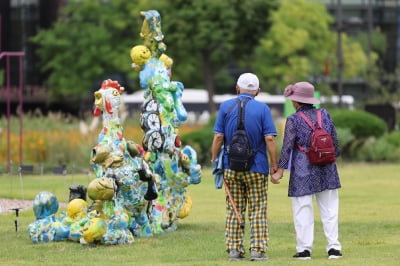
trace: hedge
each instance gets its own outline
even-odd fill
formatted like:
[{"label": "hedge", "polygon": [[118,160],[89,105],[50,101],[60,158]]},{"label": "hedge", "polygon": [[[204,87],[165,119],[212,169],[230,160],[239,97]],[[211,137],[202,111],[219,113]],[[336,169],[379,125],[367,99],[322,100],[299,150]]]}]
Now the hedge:
[{"label": "hedge", "polygon": [[384,120],[373,114],[369,113],[365,111],[357,110],[336,110],[330,113],[335,124],[336,128],[346,128],[350,129],[355,138],[380,137],[384,135],[388,131],[387,126]]}]

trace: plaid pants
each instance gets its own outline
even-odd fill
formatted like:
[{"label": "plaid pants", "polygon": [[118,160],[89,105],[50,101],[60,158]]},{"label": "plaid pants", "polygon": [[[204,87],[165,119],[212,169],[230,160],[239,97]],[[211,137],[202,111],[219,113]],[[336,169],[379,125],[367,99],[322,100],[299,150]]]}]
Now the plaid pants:
[{"label": "plaid pants", "polygon": [[[267,209],[268,175],[248,171],[242,172],[226,169],[224,172],[224,178],[228,186],[237,209],[241,216],[243,223],[245,219],[246,208],[248,208],[248,217],[251,229],[250,242],[250,250],[254,250],[258,252],[266,252],[269,235],[268,234]],[[243,244],[243,240],[245,229],[241,228],[235,213],[227,195],[226,198],[226,219],[225,238],[227,250],[235,249],[244,255],[245,251]]]}]

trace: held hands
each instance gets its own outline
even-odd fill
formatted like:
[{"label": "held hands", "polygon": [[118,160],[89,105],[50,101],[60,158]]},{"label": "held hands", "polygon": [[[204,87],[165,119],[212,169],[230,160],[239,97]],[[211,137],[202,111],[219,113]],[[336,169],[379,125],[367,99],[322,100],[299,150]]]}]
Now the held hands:
[{"label": "held hands", "polygon": [[283,175],[283,170],[282,168],[278,168],[275,172],[271,174],[271,182],[274,184],[278,184],[280,183],[280,179],[282,179]]}]

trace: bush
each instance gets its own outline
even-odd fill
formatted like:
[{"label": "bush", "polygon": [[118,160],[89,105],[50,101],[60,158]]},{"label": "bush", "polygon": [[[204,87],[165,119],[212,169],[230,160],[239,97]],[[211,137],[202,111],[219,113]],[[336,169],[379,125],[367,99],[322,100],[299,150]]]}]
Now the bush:
[{"label": "bush", "polygon": [[366,140],[358,151],[357,154],[357,159],[365,161],[375,161],[373,162],[382,161],[396,161],[400,160],[400,147],[397,147],[391,144],[386,138],[382,138],[378,139],[371,137]]},{"label": "bush", "polygon": [[354,141],[355,137],[351,132],[352,131],[348,128],[336,128],[339,144],[339,148],[342,154],[345,153],[346,153],[347,148],[352,141]]},{"label": "bush", "polygon": [[368,112],[359,110],[355,111],[347,110],[337,110],[331,113],[334,123],[337,128],[346,128],[350,129],[355,138],[380,137],[387,131],[387,126],[385,122],[380,118]]},{"label": "bush", "polygon": [[395,147],[400,147],[400,132],[398,129],[397,131],[393,131],[389,134],[385,136],[386,141]]},{"label": "bush", "polygon": [[216,116],[213,116],[206,125],[198,130],[182,135],[182,141],[183,145],[190,145],[197,153],[197,159],[199,164],[204,165],[209,165],[211,158],[211,148],[214,135],[213,128]]}]

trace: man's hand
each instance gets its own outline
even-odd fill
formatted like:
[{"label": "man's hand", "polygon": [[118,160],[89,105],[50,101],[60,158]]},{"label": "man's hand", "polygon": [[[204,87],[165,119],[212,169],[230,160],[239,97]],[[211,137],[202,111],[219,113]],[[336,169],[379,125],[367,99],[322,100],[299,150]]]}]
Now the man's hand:
[{"label": "man's hand", "polygon": [[271,175],[271,182],[274,184],[278,184],[280,183],[280,179],[282,179],[283,175],[283,170],[282,168],[278,168],[276,172],[272,174]]}]

